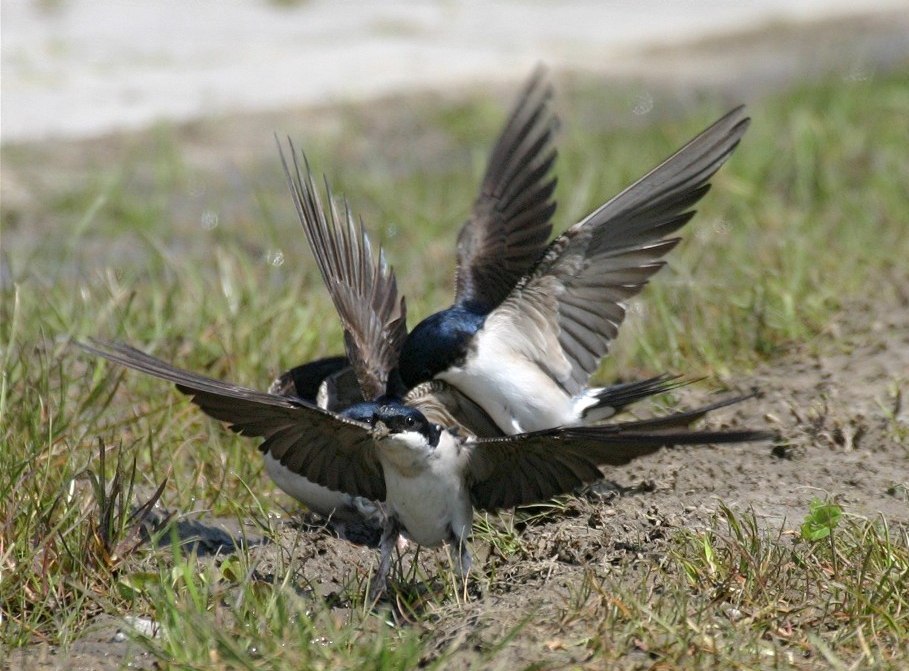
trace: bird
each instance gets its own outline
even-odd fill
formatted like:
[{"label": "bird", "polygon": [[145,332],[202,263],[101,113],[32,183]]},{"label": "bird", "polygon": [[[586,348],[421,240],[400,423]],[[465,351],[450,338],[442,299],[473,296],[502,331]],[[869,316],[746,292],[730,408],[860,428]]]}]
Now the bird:
[{"label": "bird", "polygon": [[[589,380],[606,354],[625,317],[626,302],[642,290],[652,276],[666,263],[661,259],[681,241],[674,234],[694,216],[693,206],[710,190],[709,180],[737,147],[750,122],[741,105],[719,119],[658,166],[553,240],[535,263],[499,301],[512,276],[499,277],[493,264],[486,275],[457,271],[457,297],[454,305],[423,320],[409,333],[400,352],[398,373],[407,389],[431,379],[442,380],[471,399],[491,417],[502,432],[512,434],[600,422],[616,414],[623,406],[614,402],[615,387],[589,387]],[[632,401],[673,386],[676,380],[663,376],[629,384],[619,398]],[[459,241],[459,258],[470,255],[473,247],[469,239]]]},{"label": "bird", "polygon": [[471,567],[469,544],[474,509],[492,511],[544,501],[602,477],[601,466],[620,466],[665,447],[771,440],[773,435],[760,430],[690,430],[689,425],[712,410],[742,399],[735,398],[661,418],[590,426],[560,427],[492,438],[470,436],[432,421],[432,409],[388,399],[359,403],[336,413],[302,399],[258,391],[178,368],[125,344],[92,339],[75,343],[86,352],[172,383],[208,415],[227,423],[231,430],[245,436],[263,438],[260,449],[287,469],[323,487],[361,499],[385,502],[378,565],[370,585],[369,598],[375,602],[386,590],[393,549],[400,533],[421,546],[432,547],[447,544],[457,573],[465,576]]},{"label": "bird", "polygon": [[[433,364],[459,357],[467,339],[482,330],[483,322],[539,264],[551,234],[556,203],[553,197],[557,181],[552,172],[557,156],[553,140],[560,121],[550,106],[553,90],[544,67],[539,65],[527,80],[492,151],[471,214],[458,234],[455,301],[450,307],[423,320],[409,336],[404,328],[405,345],[398,367],[391,371],[386,390],[399,396],[435,375]],[[288,141],[294,161],[291,169],[280,148],[282,162],[299,217],[327,287],[344,286],[347,294],[331,293],[343,322],[352,286],[336,263],[346,244],[370,245],[361,224],[359,232],[330,230],[320,204],[313,205],[313,187],[308,161],[303,176],[292,143]],[[377,394],[379,390],[362,390],[346,359],[338,356],[299,365],[277,376],[269,390],[316,401],[323,407],[339,409]],[[654,377],[585,391],[578,395],[588,407],[582,408],[585,421],[598,421],[614,415],[633,403],[691,382],[665,373]],[[377,267],[386,287],[394,283],[394,275],[380,251]],[[520,430],[506,422],[498,422],[496,431],[484,435]],[[387,318],[406,322],[403,298],[400,310]],[[594,222],[586,226],[585,235],[602,224]],[[447,395],[463,390],[457,387],[445,390]],[[345,340],[351,337],[352,329],[345,327]],[[380,300],[388,300],[388,294],[379,293]],[[331,203],[330,188],[324,183]]]}]

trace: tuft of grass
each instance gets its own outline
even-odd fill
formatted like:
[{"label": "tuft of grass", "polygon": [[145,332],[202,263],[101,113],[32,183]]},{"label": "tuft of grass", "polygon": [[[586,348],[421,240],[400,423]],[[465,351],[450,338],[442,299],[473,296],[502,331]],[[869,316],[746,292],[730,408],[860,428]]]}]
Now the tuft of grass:
[{"label": "tuft of grass", "polygon": [[157,627],[154,636],[141,638],[146,646],[161,663],[177,668],[231,669],[235,668],[326,669],[337,668],[400,669],[413,668],[420,659],[420,644],[415,632],[397,628],[392,624],[353,607],[341,616],[298,587],[299,577],[293,566],[270,582],[253,579],[253,567],[243,565],[244,559],[201,566],[193,555],[176,553],[173,562],[163,569],[142,596]]},{"label": "tuft of grass", "polygon": [[46,639],[56,632],[64,643],[94,616],[108,608],[129,608],[133,603],[116,588],[122,577],[132,571],[131,560],[144,541],[144,522],[164,490],[164,481],[145,502],[137,505],[133,487],[136,481],[136,461],[127,469],[123,452],[118,450],[112,472],[107,466],[108,449],[99,441],[97,462],[63,484],[62,490],[43,499],[45,493],[30,486],[36,481],[45,485],[53,479],[53,460],[37,464],[20,464],[3,483],[3,502],[0,506],[0,557],[3,579],[0,583],[0,602],[5,640],[14,646],[34,639]]}]

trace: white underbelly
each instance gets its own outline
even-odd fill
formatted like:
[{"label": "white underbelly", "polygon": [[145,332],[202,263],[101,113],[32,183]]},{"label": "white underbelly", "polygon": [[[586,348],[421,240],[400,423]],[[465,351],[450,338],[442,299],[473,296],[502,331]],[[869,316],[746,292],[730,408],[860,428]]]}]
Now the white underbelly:
[{"label": "white underbelly", "polygon": [[525,359],[518,359],[511,353],[485,351],[482,347],[479,352],[468,360],[463,367],[452,368],[440,374],[439,378],[459,389],[485,410],[504,433],[513,434],[546,429],[577,423],[573,399],[536,365]]},{"label": "white underbelly", "polygon": [[340,519],[350,517],[353,509],[353,500],[350,495],[321,486],[289,470],[269,454],[264,454],[265,470],[279,488],[308,507],[310,510],[326,517],[335,516]]},{"label": "white underbelly", "polygon": [[384,468],[387,494],[386,501],[390,513],[396,516],[406,531],[408,537],[418,544],[429,547],[437,546],[449,539],[452,530],[460,537],[468,537],[472,520],[472,508],[469,497],[462,484],[454,477],[438,477],[430,468],[413,477],[402,476],[392,468]]}]

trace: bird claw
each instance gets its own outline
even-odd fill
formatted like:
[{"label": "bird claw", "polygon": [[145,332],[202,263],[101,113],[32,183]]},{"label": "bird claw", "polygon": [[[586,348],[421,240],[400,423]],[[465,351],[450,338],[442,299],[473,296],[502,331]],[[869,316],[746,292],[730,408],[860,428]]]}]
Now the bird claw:
[{"label": "bird claw", "polygon": [[381,503],[357,496],[352,498],[352,504],[358,514],[371,524],[380,527],[385,527],[388,520],[388,515],[385,506]]}]

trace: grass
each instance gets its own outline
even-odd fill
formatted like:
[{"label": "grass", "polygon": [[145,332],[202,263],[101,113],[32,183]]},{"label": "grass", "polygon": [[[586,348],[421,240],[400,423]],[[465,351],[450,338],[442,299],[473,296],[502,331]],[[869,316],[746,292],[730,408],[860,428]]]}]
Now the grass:
[{"label": "grass", "polygon": [[587,574],[570,604],[563,612],[561,623],[568,634],[578,631],[590,633],[578,642],[606,663],[620,663],[630,647],[658,668],[717,666],[721,668],[799,668],[818,663],[823,668],[895,668],[905,659],[909,622],[905,615],[909,600],[909,540],[904,529],[892,529],[882,520],[850,519],[822,542],[806,541],[784,529],[765,531],[753,513],[736,513],[724,506],[705,531],[679,533],[667,558],[647,568],[635,583]]},{"label": "grass", "polygon": [[[248,442],[212,423],[160,383],[89,362],[66,345],[70,336],[116,336],[185,367],[261,388],[284,367],[340,349],[339,328],[297,227],[269,135],[261,138],[261,152],[213,170],[187,148],[208,129],[162,129],[75,151],[68,161],[41,147],[4,147],[4,166],[31,184],[31,200],[3,205],[4,263],[0,320],[0,642],[7,649],[43,642],[67,648],[99,614],[148,616],[160,625],[160,635],[143,641],[164,666],[184,668],[411,668],[418,663],[441,666],[457,658],[459,642],[438,643],[432,613],[471,608],[457,584],[444,586],[428,607],[410,604],[409,626],[395,626],[363,607],[363,575],[353,568],[339,580],[342,608],[311,595],[301,563],[290,554],[264,572],[253,548],[243,547],[229,559],[206,559],[168,545],[169,526],[158,532],[160,543],[138,544],[146,525],[134,506],[160,499],[173,512],[256,520],[262,535],[284,541],[277,524],[289,502],[266,480]],[[905,218],[909,155],[905,150],[905,110],[909,105],[909,76],[898,74],[862,81],[830,80],[752,103],[753,126],[686,233],[686,240],[637,304],[602,375],[629,377],[668,370],[710,376],[714,386],[828,330],[845,307],[889,289],[909,255]],[[624,660],[657,667],[901,666],[907,662],[909,552],[905,529],[851,517],[816,542],[760,528],[755,517],[726,510],[702,532],[674,531],[669,553],[577,579],[545,635],[595,666]],[[411,307],[411,325],[451,297],[454,234],[467,209],[503,109],[485,100],[454,106],[431,103],[378,124],[374,110],[340,109],[341,126],[353,136],[295,137],[388,249]],[[580,84],[567,87],[560,97],[566,129],[559,158],[559,231],[660,160],[728,107],[714,98],[656,117],[679,104],[655,94],[655,112],[644,120],[630,113],[627,95]],[[489,518],[478,523],[478,538],[505,559],[524,556],[533,523]],[[473,661],[494,666],[521,631],[516,628]],[[480,591],[492,591],[507,566],[493,561]]]}]

